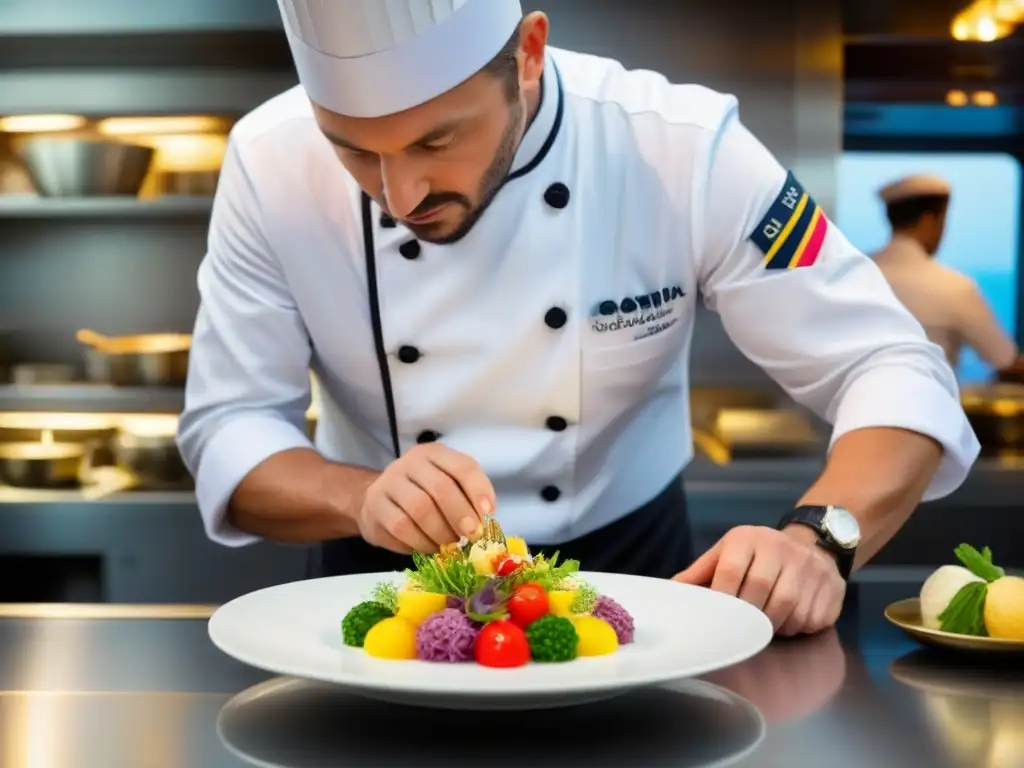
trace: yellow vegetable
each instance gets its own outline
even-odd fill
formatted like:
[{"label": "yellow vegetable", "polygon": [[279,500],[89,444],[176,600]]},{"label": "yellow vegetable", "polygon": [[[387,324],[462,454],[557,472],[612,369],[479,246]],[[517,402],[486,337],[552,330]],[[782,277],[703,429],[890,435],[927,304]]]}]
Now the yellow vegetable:
[{"label": "yellow vegetable", "polygon": [[408,590],[399,592],[397,596],[398,609],[396,615],[412,624],[414,628],[423,623],[428,617],[445,609],[447,602],[446,596],[442,594]]},{"label": "yellow vegetable", "polygon": [[528,554],[528,548],[524,539],[517,537],[507,537],[506,542],[507,554],[514,556],[526,557]]},{"label": "yellow vegetable", "polygon": [[501,556],[507,554],[506,547],[499,542],[486,542],[481,540],[472,546],[469,553],[468,559],[478,574],[491,577],[495,572],[495,561]]},{"label": "yellow vegetable", "polygon": [[551,613],[558,616],[569,617],[573,616],[571,609],[572,604],[577,596],[577,590],[560,590],[548,592],[549,608]]},{"label": "yellow vegetable", "polygon": [[591,616],[579,616],[572,619],[579,639],[577,652],[579,656],[599,656],[614,653],[618,648],[618,642],[615,630],[607,621]]},{"label": "yellow vegetable", "polygon": [[990,637],[1014,640],[1024,640],[1024,578],[1007,576],[988,584],[984,607],[984,623]]},{"label": "yellow vegetable", "polygon": [[364,643],[364,650],[371,656],[383,659],[400,660],[416,659],[417,655],[416,636],[416,627],[408,621],[397,616],[385,619],[373,626],[366,635]]}]

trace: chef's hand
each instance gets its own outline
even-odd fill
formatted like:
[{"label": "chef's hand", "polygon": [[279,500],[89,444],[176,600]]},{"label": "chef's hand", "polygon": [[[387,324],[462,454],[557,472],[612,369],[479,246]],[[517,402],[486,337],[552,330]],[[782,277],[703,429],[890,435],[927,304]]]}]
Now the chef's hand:
[{"label": "chef's hand", "polygon": [[791,526],[781,531],[769,527],[741,526],[731,530],[686,570],[676,575],[673,580],[706,587],[736,596],[762,610],[772,622],[777,634],[785,636],[814,633],[834,625],[842,609],[846,587],[833,556],[816,544],[814,531],[801,526]]},{"label": "chef's hand", "polygon": [[437,552],[441,545],[456,542],[464,535],[471,538],[481,534],[483,516],[493,513],[496,503],[495,491],[489,479],[475,460],[438,442],[415,446],[388,466],[367,489],[357,521],[362,538],[371,544],[396,552]]}]

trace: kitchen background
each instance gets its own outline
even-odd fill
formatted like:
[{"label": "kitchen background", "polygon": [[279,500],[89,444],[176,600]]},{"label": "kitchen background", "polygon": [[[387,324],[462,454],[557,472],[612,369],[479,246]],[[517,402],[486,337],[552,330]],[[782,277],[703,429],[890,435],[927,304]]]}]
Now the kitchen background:
[{"label": "kitchen background", "polygon": [[[197,297],[195,274],[204,252],[209,212],[227,132],[237,117],[296,82],[274,0],[178,0],[174,3],[140,3],[133,0],[4,0],[0,5],[0,372],[0,596],[1,601],[219,602],[262,586],[303,577],[306,549],[265,544],[234,550],[209,544],[172,439]],[[874,192],[885,182],[911,171],[941,172],[955,184],[948,236],[940,257],[978,280],[1002,323],[1020,339],[1022,97],[1024,36],[1011,19],[1024,19],[1024,2],[969,3],[965,0],[736,1],[726,4],[548,0],[523,4],[549,12],[555,45],[600,54],[739,95],[743,119],[809,187],[855,244],[869,252],[883,245],[888,231]],[[772,523],[816,476],[828,437],[823,425],[794,405],[730,343],[715,315],[700,313],[692,363],[698,455],[686,475],[698,542],[707,545],[729,527],[742,522]],[[1024,565],[1020,499],[1024,498],[1024,406],[1014,389],[984,389],[992,374],[968,354],[959,372],[965,387],[977,388],[971,401],[987,451],[963,488],[948,499],[925,505],[878,560],[875,568],[910,568],[945,563],[960,540],[992,545],[1005,564]]]}]

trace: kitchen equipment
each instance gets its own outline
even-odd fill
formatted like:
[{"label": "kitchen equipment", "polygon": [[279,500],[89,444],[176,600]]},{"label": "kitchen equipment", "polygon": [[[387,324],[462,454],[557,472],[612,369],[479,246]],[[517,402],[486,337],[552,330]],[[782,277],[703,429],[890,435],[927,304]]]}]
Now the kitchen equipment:
[{"label": "kitchen equipment", "polygon": [[713,433],[728,449],[732,459],[745,458],[766,458],[822,454],[826,446],[826,440],[816,432],[809,418],[796,410],[744,408],[724,408],[716,415]]},{"label": "kitchen equipment", "polygon": [[996,384],[991,386],[975,387],[965,387],[961,392],[961,402],[969,422],[983,447],[999,449],[1024,448],[1024,385],[1016,384]]},{"label": "kitchen equipment", "polygon": [[38,136],[19,141],[16,150],[22,159],[35,187],[41,195],[49,197],[129,196],[137,196],[150,169],[155,153],[154,148],[117,142],[52,136]]},{"label": "kitchen equipment", "polygon": [[171,415],[126,416],[121,420],[120,429],[113,441],[113,452],[118,465],[136,475],[142,487],[153,490],[190,489],[193,485],[192,478],[180,454],[175,440],[179,417]]},{"label": "kitchen equipment", "polygon": [[0,443],[0,480],[7,485],[24,488],[62,488],[75,487],[80,484],[80,478],[86,466],[89,451],[85,445],[77,443],[39,442],[30,443]]},{"label": "kitchen equipment", "polygon": [[13,333],[10,329],[0,326],[0,384],[8,383],[11,373],[11,368],[14,364]]},{"label": "kitchen equipment", "polygon": [[186,383],[191,336],[187,334],[148,334],[114,337],[107,337],[89,330],[79,330],[76,335],[78,340],[89,347],[85,352],[87,378],[92,381],[109,383],[121,386],[153,386],[182,387]]},{"label": "kitchen equipment", "polygon": [[101,414],[77,413],[1,412],[0,417],[0,443],[52,441],[56,443],[88,444],[98,447],[108,442],[116,433],[118,423],[115,417]]},{"label": "kitchen equipment", "polygon": [[29,363],[15,365],[10,376],[11,382],[17,385],[45,385],[66,384],[74,381],[76,372],[74,366],[62,364]]},{"label": "kitchen equipment", "polygon": [[158,179],[158,185],[161,195],[211,196],[215,194],[219,178],[219,170],[210,171],[170,171],[161,173]]}]

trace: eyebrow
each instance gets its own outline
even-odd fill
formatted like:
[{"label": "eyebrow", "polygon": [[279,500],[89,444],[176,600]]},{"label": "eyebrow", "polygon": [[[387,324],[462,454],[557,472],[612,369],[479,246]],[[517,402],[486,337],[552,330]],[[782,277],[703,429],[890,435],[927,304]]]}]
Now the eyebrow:
[{"label": "eyebrow", "polygon": [[[435,127],[408,145],[404,149],[425,145],[444,137],[456,130],[460,122],[453,120]],[[375,154],[369,150],[360,147],[333,133],[321,128],[322,133],[333,144],[351,151]]]}]

